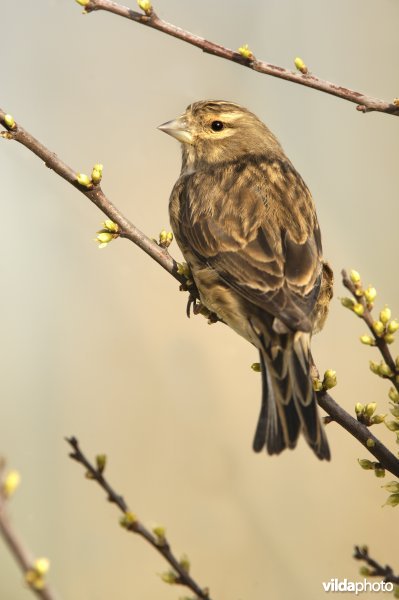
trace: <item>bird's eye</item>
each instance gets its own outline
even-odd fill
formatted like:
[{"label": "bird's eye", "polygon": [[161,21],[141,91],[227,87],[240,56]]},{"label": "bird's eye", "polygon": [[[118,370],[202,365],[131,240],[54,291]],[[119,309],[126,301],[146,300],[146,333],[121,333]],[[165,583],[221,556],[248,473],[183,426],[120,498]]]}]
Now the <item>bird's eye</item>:
[{"label": "bird's eye", "polygon": [[211,127],[213,131],[218,132],[222,130],[223,130],[224,126],[223,122],[219,121],[220,120],[216,120],[211,123]]}]

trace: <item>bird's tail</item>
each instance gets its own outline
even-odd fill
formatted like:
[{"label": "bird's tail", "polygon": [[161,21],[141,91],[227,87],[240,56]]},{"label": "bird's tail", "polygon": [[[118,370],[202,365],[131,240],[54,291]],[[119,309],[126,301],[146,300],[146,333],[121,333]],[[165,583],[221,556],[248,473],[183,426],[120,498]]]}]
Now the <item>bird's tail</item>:
[{"label": "bird's tail", "polygon": [[316,397],[310,372],[311,362],[309,343],[310,335],[305,333],[297,333],[294,337],[290,335],[281,335],[279,344],[260,350],[260,357],[262,377],[262,404],[253,444],[254,451],[259,452],[265,447],[269,454],[278,454],[286,448],[295,448],[300,431],[302,431],[309,445],[319,459],[330,460],[330,452],[326,436],[318,415]]}]

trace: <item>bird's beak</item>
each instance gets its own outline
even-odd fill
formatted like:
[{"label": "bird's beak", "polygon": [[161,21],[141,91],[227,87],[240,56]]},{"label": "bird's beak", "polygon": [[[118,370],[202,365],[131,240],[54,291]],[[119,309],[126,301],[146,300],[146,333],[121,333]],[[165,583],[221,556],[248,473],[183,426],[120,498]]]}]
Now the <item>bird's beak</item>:
[{"label": "bird's beak", "polygon": [[158,125],[158,129],[170,135],[182,143],[191,144],[193,143],[193,137],[184,118],[180,116],[180,118],[173,120],[167,122],[159,126]]}]

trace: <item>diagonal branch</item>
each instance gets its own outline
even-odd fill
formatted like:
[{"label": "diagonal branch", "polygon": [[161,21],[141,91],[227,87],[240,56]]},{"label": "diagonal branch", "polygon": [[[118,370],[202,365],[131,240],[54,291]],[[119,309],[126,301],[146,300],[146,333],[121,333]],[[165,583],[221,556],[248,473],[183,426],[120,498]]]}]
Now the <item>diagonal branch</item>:
[{"label": "diagonal branch", "polygon": [[393,569],[389,565],[383,566],[370,556],[368,550],[367,546],[355,546],[354,551],[353,557],[357,560],[364,561],[371,569],[371,571],[367,573],[368,576],[373,577],[383,577],[384,581],[399,585],[399,576],[394,574]]},{"label": "diagonal branch", "polygon": [[377,438],[373,435],[368,427],[353,417],[347,412],[326,392],[317,392],[318,403],[327,413],[337,423],[347,431],[355,438],[376,458],[383,468],[390,472],[397,477],[399,477],[399,461],[391,451]]},{"label": "diagonal branch", "polygon": [[375,111],[399,116],[399,103],[384,101],[322,79],[308,72],[304,73],[292,71],[255,58],[251,51],[247,51],[248,57],[232,50],[182,29],[161,19],[152,8],[147,9],[145,14],[136,12],[127,7],[110,0],[90,0],[85,7],[85,13],[103,10],[157,30],[195,46],[207,53],[239,64],[260,73],[272,76],[323,92],[348,101],[357,105],[357,110],[364,113]]},{"label": "diagonal branch", "polygon": [[105,463],[104,457],[101,457],[102,468],[97,457],[97,468],[90,462],[80,448],[78,441],[75,437],[66,438],[67,443],[72,447],[73,451],[69,456],[84,466],[87,470],[87,476],[91,479],[95,480],[106,493],[109,501],[117,506],[124,515],[120,523],[128,530],[137,534],[146,540],[156,551],[160,553],[172,568],[173,570],[169,575],[168,583],[178,584],[186,587],[196,594],[196,599],[207,600],[211,600],[208,589],[200,587],[196,581],[189,575],[188,568],[187,561],[179,561],[171,550],[170,545],[163,532],[157,535],[153,533],[145,527],[129,509],[127,504],[123,497],[116,492],[109,483],[103,474]]},{"label": "diagonal branch", "polygon": [[[6,113],[0,108],[0,122],[6,130],[3,134],[5,138],[19,142],[42,159],[46,165],[71,184],[90,200],[111,219],[120,225],[122,236],[127,238],[143,250],[177,280],[182,284],[186,285],[186,278],[177,272],[177,263],[166,250],[162,248],[133,225],[108,199],[102,191],[99,185],[93,184],[91,190],[77,183],[77,174],[60,159],[18,124],[14,123],[12,127],[6,123]],[[337,404],[328,394],[320,392],[318,396],[320,405],[333,419],[343,427],[375,456],[384,468],[399,478],[399,460],[376,438],[372,435],[367,427],[359,422]],[[371,438],[374,443],[367,446],[367,441]]]},{"label": "diagonal branch", "polygon": [[106,215],[119,226],[120,237],[125,237],[138,246],[183,285],[186,281],[185,277],[178,274],[178,266],[176,261],[171,257],[167,251],[143,233],[122,214],[105,195],[99,185],[93,185],[89,188],[79,184],[77,178],[78,173],[76,172],[22,127],[16,123],[11,127],[6,124],[6,112],[0,108],[0,124],[7,130],[0,134],[5,139],[17,141],[43,160],[45,165],[81,192]]}]

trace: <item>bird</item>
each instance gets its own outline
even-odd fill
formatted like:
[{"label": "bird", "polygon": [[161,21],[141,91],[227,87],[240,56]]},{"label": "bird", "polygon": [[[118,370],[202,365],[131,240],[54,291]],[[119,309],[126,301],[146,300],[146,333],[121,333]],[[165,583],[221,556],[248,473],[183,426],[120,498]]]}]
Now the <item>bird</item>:
[{"label": "bird", "polygon": [[181,116],[157,127],[181,142],[182,162],[181,172],[170,195],[169,214],[173,234],[189,267],[203,306],[258,349],[262,379],[262,396],[260,412],[253,442],[253,451],[273,455],[295,447],[301,432],[319,460],[330,460],[329,444],[318,413],[317,398],[313,383],[313,361],[310,348],[311,336],[323,327],[332,295],[333,273],[328,263],[323,260],[320,230],[313,200],[309,189],[286,155],[277,138],[257,116],[239,104],[221,100],[206,100],[191,103]]}]

